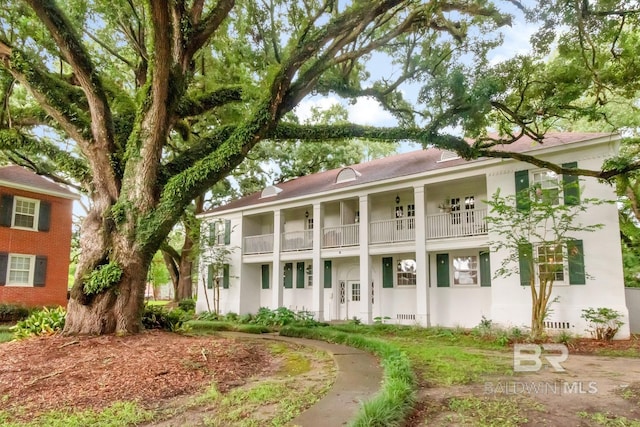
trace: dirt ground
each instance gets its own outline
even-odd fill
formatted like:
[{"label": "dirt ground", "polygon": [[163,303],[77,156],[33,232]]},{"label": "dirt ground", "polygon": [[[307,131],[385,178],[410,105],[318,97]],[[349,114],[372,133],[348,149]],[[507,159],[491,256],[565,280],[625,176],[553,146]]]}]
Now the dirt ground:
[{"label": "dirt ground", "polygon": [[[627,341],[602,342],[586,339],[577,340],[570,344],[568,358],[560,364],[565,372],[558,371],[547,363],[543,363],[542,370],[535,372],[516,372],[508,376],[488,376],[476,383],[462,386],[444,387],[430,387],[426,384],[420,389],[418,406],[408,426],[428,425],[433,426],[475,425],[467,419],[460,419],[450,408],[451,399],[477,398],[485,402],[502,401],[503,407],[515,407],[522,416],[521,426],[599,426],[587,416],[579,415],[601,413],[608,417],[624,417],[630,420],[640,420],[640,358],[608,357],[594,355],[598,350],[623,350],[640,355],[640,340],[636,337]],[[507,353],[505,363],[512,363],[512,355]],[[494,425],[502,425],[501,420],[496,420]],[[610,425],[629,425],[613,422]]]},{"label": "dirt ground", "polygon": [[148,406],[163,400],[196,392],[211,384],[213,378],[219,391],[223,392],[270,373],[277,367],[274,358],[263,344],[250,340],[243,340],[213,336],[191,337],[155,331],[150,331],[136,336],[68,337],[55,336],[0,344],[0,398],[4,411],[19,407],[27,408],[22,413],[29,418],[52,409],[72,408],[76,410],[105,407],[117,401],[139,401]]}]

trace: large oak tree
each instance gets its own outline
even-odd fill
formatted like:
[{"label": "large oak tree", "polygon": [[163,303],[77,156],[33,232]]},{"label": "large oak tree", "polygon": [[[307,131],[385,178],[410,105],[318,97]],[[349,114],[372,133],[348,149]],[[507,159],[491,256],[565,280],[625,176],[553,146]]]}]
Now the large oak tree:
[{"label": "large oak tree", "polygon": [[490,29],[509,22],[486,1],[355,0],[347,4],[332,0],[270,1],[198,0],[147,1],[117,0],[110,2],[29,0],[6,2],[0,13],[0,83],[3,97],[0,112],[0,147],[10,160],[82,189],[91,200],[90,210],[82,225],[80,254],[64,332],[71,334],[95,334],[139,331],[147,271],[152,258],[189,203],[231,172],[260,140],[346,138],[357,136],[391,140],[412,136],[415,132],[345,126],[312,127],[283,122],[283,118],[308,94],[361,90],[360,82],[368,77],[364,61],[378,51],[397,64],[397,73],[370,87],[369,94],[394,105],[403,105],[398,85],[420,75],[426,48],[434,59],[440,50],[451,55],[451,45],[462,43],[469,28],[481,24]]}]

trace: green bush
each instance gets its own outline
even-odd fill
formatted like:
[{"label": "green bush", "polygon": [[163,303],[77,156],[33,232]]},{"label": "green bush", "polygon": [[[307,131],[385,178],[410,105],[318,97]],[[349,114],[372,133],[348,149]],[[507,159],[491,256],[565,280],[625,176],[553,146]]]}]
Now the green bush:
[{"label": "green bush", "polygon": [[178,303],[178,307],[186,312],[192,311],[196,311],[195,310],[196,301],[190,298],[186,298],[181,300]]},{"label": "green bush", "polygon": [[307,311],[302,311],[298,313],[284,307],[280,307],[274,310],[263,307],[261,307],[258,312],[251,321],[251,323],[264,326],[278,327],[295,324],[301,326],[315,326],[319,324],[313,317],[313,314]]},{"label": "green bush", "polygon": [[202,312],[204,313],[200,313],[197,317],[197,320],[210,321],[216,321],[221,320],[221,316],[214,312]]},{"label": "green bush", "polygon": [[15,304],[0,304],[0,322],[16,322],[20,320],[26,319],[30,313],[30,309],[24,306],[19,305]]},{"label": "green bush", "polygon": [[162,306],[149,305],[145,305],[142,319],[142,323],[145,329],[159,329],[171,331],[179,331],[183,330],[185,321],[189,320],[189,316],[181,309],[176,309],[169,311],[165,310]]},{"label": "green bush", "polygon": [[615,310],[608,308],[601,307],[596,309],[593,308],[583,309],[581,317],[589,322],[589,327],[587,330],[598,340],[604,340],[608,341],[612,340],[620,328],[624,323],[620,320],[621,314]]},{"label": "green bush", "polygon": [[224,317],[225,321],[230,322],[237,322],[239,318],[238,314],[237,314],[233,312],[228,312]]},{"label": "green bush", "polygon": [[12,329],[15,339],[20,339],[42,335],[50,335],[60,331],[64,328],[66,312],[64,308],[60,307],[54,308],[45,308],[41,310],[34,311],[30,316],[25,319],[18,322]]}]

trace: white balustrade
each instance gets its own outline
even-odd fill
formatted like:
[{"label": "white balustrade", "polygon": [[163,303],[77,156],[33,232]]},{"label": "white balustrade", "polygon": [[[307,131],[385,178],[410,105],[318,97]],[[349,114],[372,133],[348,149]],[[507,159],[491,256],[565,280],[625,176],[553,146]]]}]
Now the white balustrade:
[{"label": "white balustrade", "polygon": [[396,242],[411,241],[415,240],[415,217],[410,217],[406,218],[386,220],[372,221],[370,225],[370,243],[374,244],[381,243],[391,243]]},{"label": "white balustrade", "polygon": [[487,234],[486,209],[475,209],[473,210],[466,210],[455,212],[427,215],[427,239],[432,239],[471,236]]},{"label": "white balustrade", "polygon": [[263,235],[247,236],[244,239],[244,254],[256,254],[269,253],[273,252],[273,234],[267,234]]},{"label": "white balustrade", "polygon": [[347,225],[328,227],[324,227],[322,237],[322,247],[325,248],[344,247],[349,246],[357,246],[359,243],[359,224],[349,224]]},{"label": "white balustrade", "polygon": [[283,252],[290,251],[309,250],[313,248],[313,230],[304,230],[300,231],[293,231],[282,233],[281,239],[281,248]]}]

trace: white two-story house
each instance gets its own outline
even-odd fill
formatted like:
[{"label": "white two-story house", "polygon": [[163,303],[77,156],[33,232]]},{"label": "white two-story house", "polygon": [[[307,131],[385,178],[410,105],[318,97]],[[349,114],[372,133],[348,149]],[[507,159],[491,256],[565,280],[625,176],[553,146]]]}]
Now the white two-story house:
[{"label": "white two-story house", "polygon": [[[220,279],[220,312],[255,313],[261,307],[311,311],[319,321],[358,319],[366,324],[379,320],[389,323],[473,327],[484,317],[504,326],[529,326],[530,320],[531,294],[518,275],[497,278],[495,273],[505,255],[491,250],[490,243],[498,238],[487,225],[487,201],[499,189],[504,196],[533,184],[557,190],[559,204],[569,199],[565,183],[572,180],[515,160],[485,158],[467,162],[448,150],[429,149],[411,152],[306,176],[273,186],[201,215],[204,235],[209,242],[201,257],[197,312],[205,311],[214,297],[214,275]],[[554,284],[554,296],[559,298],[545,324],[549,328],[586,336],[586,322],[580,317],[582,309],[604,307],[619,311],[625,323],[617,337],[629,337],[628,312],[625,301],[617,207],[613,203],[591,207],[581,223],[605,225],[601,230],[574,237],[578,245],[578,264],[565,252],[554,256],[563,267]],[[619,138],[616,134],[550,133],[542,144],[523,138],[507,149],[526,153],[569,167],[599,169],[605,159],[617,153]],[[613,187],[588,177],[580,179],[580,194],[572,194],[573,201],[588,198],[615,200]],[[208,262],[217,246],[231,249],[227,264],[218,273]]]}]

